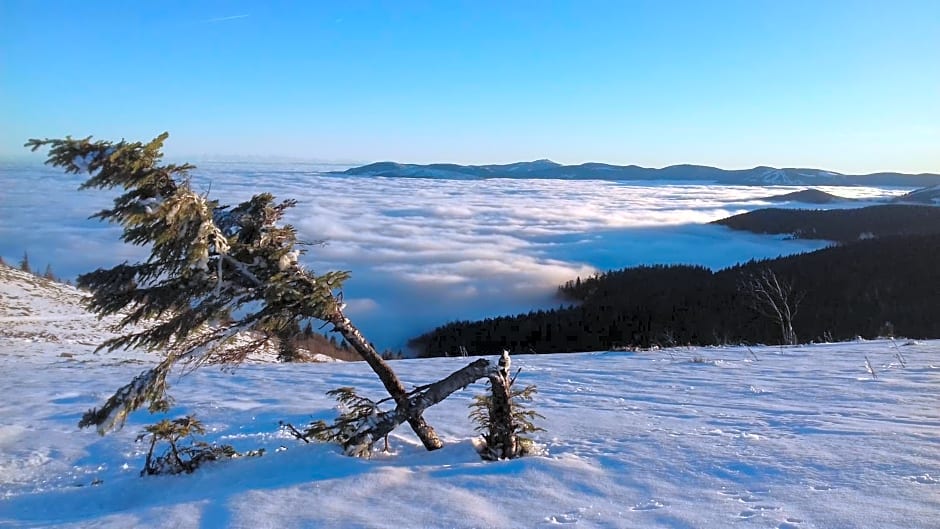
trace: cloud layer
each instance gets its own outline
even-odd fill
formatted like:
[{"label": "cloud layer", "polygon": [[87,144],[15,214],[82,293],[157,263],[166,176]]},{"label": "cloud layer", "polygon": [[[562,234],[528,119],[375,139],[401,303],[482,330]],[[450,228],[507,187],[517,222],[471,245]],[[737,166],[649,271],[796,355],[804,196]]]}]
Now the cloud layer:
[{"label": "cloud layer", "polygon": [[[410,337],[453,319],[474,319],[557,305],[552,296],[559,283],[596,271],[648,263],[693,263],[718,268],[751,258],[770,257],[822,247],[819,242],[791,241],[739,233],[703,223],[772,204],[759,199],[794,189],[766,187],[720,187],[589,181],[521,180],[454,181],[348,177],[317,172],[322,168],[308,165],[208,163],[197,169],[193,183],[226,203],[244,200],[257,192],[272,192],[281,198],[296,198],[299,204],[288,217],[304,241],[326,240],[326,246],[312,246],[302,261],[313,270],[346,269],[354,273],[345,290],[350,315],[379,347],[399,348]],[[29,251],[34,268],[51,263],[55,272],[65,277],[142,256],[141,250],[121,244],[117,229],[86,218],[109,203],[111,194],[75,190],[82,179],[36,165],[0,164],[0,254],[10,261]],[[839,187],[827,191],[854,198],[873,199],[902,191]]]}]

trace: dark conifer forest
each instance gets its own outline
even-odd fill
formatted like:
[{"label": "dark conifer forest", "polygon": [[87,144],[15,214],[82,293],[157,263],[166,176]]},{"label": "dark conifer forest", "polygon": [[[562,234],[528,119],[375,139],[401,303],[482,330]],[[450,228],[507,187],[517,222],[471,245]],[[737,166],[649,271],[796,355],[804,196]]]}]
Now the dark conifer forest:
[{"label": "dark conifer forest", "polygon": [[906,235],[940,233],[940,208],[933,206],[905,205],[878,205],[864,208],[825,210],[762,209],[730,217],[713,222],[733,229],[765,234],[790,234],[793,238],[818,239],[842,242],[891,235]]},{"label": "dark conifer forest", "polygon": [[559,287],[558,294],[563,304],[555,310],[539,310],[519,315],[450,323],[412,340],[409,345],[425,356],[453,355],[463,346],[472,354],[492,354],[506,348],[515,353],[551,353],[694,344],[715,345],[732,343],[779,344],[783,340],[777,322],[751,308],[752,296],[744,287],[745,281],[768,270],[782,282],[790,283],[799,302],[792,325],[800,342],[845,340],[857,337],[898,336],[917,338],[940,337],[940,207],[880,206],[876,208],[828,211],[766,210],[728,219],[723,224],[758,227],[769,233],[798,233],[808,237],[852,241],[809,253],[741,264],[715,272],[700,266],[645,266],[609,272],[588,278],[576,278]]}]

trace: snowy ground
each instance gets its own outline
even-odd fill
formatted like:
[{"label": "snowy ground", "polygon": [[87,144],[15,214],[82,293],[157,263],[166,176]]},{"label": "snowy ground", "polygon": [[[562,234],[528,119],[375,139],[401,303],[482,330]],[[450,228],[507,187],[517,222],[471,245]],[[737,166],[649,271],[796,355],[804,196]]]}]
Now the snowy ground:
[{"label": "snowy ground", "polygon": [[[74,307],[75,291],[5,279],[0,286],[0,527],[338,527],[546,527],[937,528],[940,498],[940,342],[877,341],[782,348],[686,348],[636,353],[616,352],[516,357],[521,382],[538,384],[544,456],[494,463],[481,462],[473,450],[467,403],[483,386],[473,386],[431,409],[426,415],[448,444],[442,451],[426,453],[406,427],[392,437],[392,452],[366,460],[349,459],[330,445],[305,445],[278,431],[279,419],[299,424],[336,413],[324,391],[349,384],[376,398],[385,394],[365,364],[247,365],[229,373],[207,368],[176,380],[173,392],[178,404],[171,417],[195,412],[210,429],[207,440],[233,444],[238,449],[267,448],[264,457],[218,463],[186,476],[139,478],[145,447],[133,439],[155,417],[138,412],[121,432],[102,437],[75,427],[83,411],[101,404],[113,390],[153,362],[143,353],[91,354],[95,344],[106,333],[101,324]],[[433,381],[467,363],[464,358],[395,361],[394,368],[409,385]],[[866,355],[878,378],[866,369]]]}]

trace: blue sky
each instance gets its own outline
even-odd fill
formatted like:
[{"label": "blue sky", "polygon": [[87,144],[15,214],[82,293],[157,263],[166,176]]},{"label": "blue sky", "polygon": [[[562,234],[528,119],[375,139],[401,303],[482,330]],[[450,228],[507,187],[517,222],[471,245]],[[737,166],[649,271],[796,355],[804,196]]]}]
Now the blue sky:
[{"label": "blue sky", "polygon": [[940,1],[888,1],[578,2],[76,2],[0,1],[0,156],[19,155],[26,138],[92,134],[104,138],[146,139],[166,130],[172,133],[167,151],[177,156],[268,156],[356,162],[376,161],[490,163],[546,158],[565,163],[592,161],[653,166],[695,162],[731,168],[759,165],[820,167],[845,172],[940,172]]}]

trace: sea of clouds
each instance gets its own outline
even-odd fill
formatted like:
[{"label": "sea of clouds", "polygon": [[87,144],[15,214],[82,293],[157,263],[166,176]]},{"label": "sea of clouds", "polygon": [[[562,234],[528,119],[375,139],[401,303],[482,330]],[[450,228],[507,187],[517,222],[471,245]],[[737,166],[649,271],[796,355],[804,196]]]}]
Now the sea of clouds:
[{"label": "sea of clouds", "polygon": [[[299,201],[286,219],[296,227],[303,241],[327,241],[324,246],[311,246],[302,260],[312,270],[343,269],[353,271],[344,291],[350,316],[379,348],[403,348],[408,339],[449,321],[482,318],[557,306],[556,289],[562,282],[599,271],[653,263],[694,263],[717,269],[753,258],[774,257],[824,247],[824,242],[783,240],[778,237],[752,235],[705,223],[749,210],[773,206],[765,197],[795,191],[793,187],[718,186],[629,182],[493,179],[472,181],[355,177],[327,173],[337,167],[297,163],[203,163],[193,174],[193,186],[228,204],[241,201],[263,191]],[[76,190],[84,178],[30,162],[0,162],[0,256],[14,264],[28,251],[33,267],[42,271],[48,263],[56,274],[69,279],[83,272],[143,257],[143,250],[121,243],[119,230],[87,217],[110,203],[113,193]],[[837,195],[872,201],[906,190],[853,187],[822,188]]]}]

